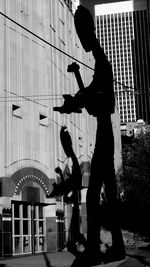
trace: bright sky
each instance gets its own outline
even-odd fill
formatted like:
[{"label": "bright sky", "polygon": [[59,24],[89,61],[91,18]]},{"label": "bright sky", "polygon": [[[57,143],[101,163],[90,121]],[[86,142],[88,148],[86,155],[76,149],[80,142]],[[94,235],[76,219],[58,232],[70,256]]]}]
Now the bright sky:
[{"label": "bright sky", "polygon": [[126,12],[133,11],[133,1],[125,1],[118,3],[119,2],[111,3],[96,5],[95,8],[95,14],[97,15],[110,14]]},{"label": "bright sky", "polygon": [[73,4],[77,9],[77,7],[79,4],[79,0],[74,0],[73,3]]}]

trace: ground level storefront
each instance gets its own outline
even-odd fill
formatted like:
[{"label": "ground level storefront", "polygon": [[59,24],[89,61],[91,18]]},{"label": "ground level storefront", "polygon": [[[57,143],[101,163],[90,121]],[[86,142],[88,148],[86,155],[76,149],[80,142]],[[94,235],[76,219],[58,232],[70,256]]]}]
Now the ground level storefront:
[{"label": "ground level storefront", "polygon": [[[5,196],[0,197],[0,258],[23,255],[40,253],[45,251],[48,252],[62,251],[66,244],[68,238],[68,234],[72,211],[72,205],[63,203],[63,198],[51,199],[48,196],[51,190],[49,183],[49,178],[35,168],[25,168],[15,173],[12,177],[4,179],[6,185],[6,179],[7,181],[7,193],[9,187],[9,196],[6,192],[6,189],[4,190]],[[83,221],[84,226],[86,221],[85,214],[85,205],[83,203],[81,210]],[[83,232],[87,231],[83,225],[82,230]]]}]

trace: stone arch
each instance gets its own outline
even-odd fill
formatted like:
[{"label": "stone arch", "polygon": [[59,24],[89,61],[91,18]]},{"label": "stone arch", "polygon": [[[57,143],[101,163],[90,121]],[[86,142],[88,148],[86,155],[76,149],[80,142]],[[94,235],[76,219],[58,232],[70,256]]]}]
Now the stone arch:
[{"label": "stone arch", "polygon": [[29,167],[21,169],[14,173],[11,177],[12,180],[15,185],[14,194],[12,195],[19,195],[22,189],[26,182],[33,181],[39,184],[39,185],[43,190],[45,194],[45,195],[49,195],[50,179],[41,171],[35,168],[31,167]]}]

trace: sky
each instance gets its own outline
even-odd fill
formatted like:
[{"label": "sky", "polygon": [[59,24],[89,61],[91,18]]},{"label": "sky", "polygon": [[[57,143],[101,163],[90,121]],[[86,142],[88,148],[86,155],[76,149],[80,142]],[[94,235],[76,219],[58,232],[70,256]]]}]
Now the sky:
[{"label": "sky", "polygon": [[112,3],[114,4],[110,3],[97,5],[95,7],[95,11],[96,15],[104,14],[108,14],[121,13],[123,9],[124,12],[128,12],[133,10],[133,1],[122,1],[124,2],[120,2],[118,6],[118,3]]}]

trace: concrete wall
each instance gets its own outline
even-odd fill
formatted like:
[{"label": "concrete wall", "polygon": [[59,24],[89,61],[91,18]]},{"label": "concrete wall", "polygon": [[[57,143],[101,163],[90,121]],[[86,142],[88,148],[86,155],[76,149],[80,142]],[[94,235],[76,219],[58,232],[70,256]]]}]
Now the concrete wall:
[{"label": "concrete wall", "polygon": [[[73,15],[64,1],[42,0],[38,1],[10,0],[0,0],[0,11],[30,31],[30,33],[26,30],[20,27],[4,16],[0,15],[0,100],[0,148],[0,180],[2,183],[2,190],[0,200],[0,209],[11,205],[11,200],[22,200],[22,190],[26,182],[29,182],[31,176],[33,184],[38,183],[41,187],[44,193],[52,190],[52,183],[47,183],[48,178],[51,182],[56,178],[55,169],[58,165],[64,170],[66,166],[70,166],[70,162],[66,157],[62,148],[59,137],[61,126],[66,125],[71,135],[74,149],[80,164],[91,161],[95,143],[96,121],[92,116],[89,116],[85,110],[80,114],[63,115],[53,112],[53,107],[62,105],[63,101],[62,94],[74,94],[78,91],[78,87],[74,75],[67,72],[67,66],[75,60],[65,54],[68,54],[89,66],[93,68],[94,65],[92,53],[86,54],[83,50],[75,31],[73,20]],[[56,232],[56,219],[55,214],[51,214],[52,210],[50,209],[46,215],[47,221],[47,237],[53,236],[53,245],[47,249],[56,248],[57,237],[54,232]],[[93,72],[91,69],[80,64],[80,70],[86,87],[92,79]],[[33,173],[37,170],[42,174],[28,173],[24,176],[24,171],[33,169]],[[53,231],[48,231],[49,220],[52,220]],[[31,32],[39,36],[47,42],[47,43],[34,36]],[[116,127],[115,129],[117,137],[121,134]],[[45,198],[45,204],[51,202]],[[120,159],[116,161],[120,164]],[[82,201],[85,202],[85,196]]]},{"label": "concrete wall", "polygon": [[[59,135],[60,129],[62,125],[66,125],[71,134],[76,154],[84,159],[83,155],[88,156],[91,148],[88,144],[94,141],[94,133],[88,130],[96,122],[83,111],[82,115],[73,114],[69,115],[63,115],[53,112],[53,107],[62,105],[63,101],[62,94],[70,93],[73,94],[79,89],[73,74],[67,73],[67,66],[74,61],[53,47],[55,46],[59,49],[80,60],[86,64],[91,66],[91,53],[87,56],[82,49],[75,32],[72,14],[65,3],[62,1],[26,1],[8,1],[0,1],[0,10],[12,19],[16,21],[51,44],[52,46],[46,44],[26,31],[22,29],[9,20],[0,15],[0,28],[1,38],[0,43],[1,49],[0,54],[1,89],[0,94],[1,98],[0,113],[1,122],[0,127],[0,140],[1,144],[0,159],[0,169],[2,177],[11,176],[14,172],[23,167],[33,166],[40,169],[50,178],[55,178],[54,168],[58,165],[64,169],[66,162],[66,157],[60,144]],[[86,84],[90,82],[93,72],[89,69],[81,65],[80,67],[83,79]],[[79,136],[80,138],[80,147],[79,144]],[[39,119],[43,116],[44,119]]]}]

